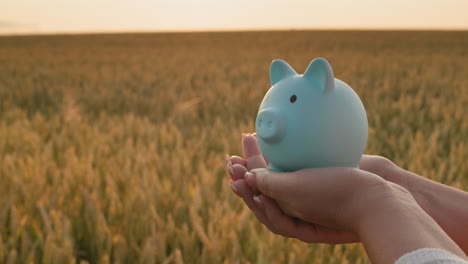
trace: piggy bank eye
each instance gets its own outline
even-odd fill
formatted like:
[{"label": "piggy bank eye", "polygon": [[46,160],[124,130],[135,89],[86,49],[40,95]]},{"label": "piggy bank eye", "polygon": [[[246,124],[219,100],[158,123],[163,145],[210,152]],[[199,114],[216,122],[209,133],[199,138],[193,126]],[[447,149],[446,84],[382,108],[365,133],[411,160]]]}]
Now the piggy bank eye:
[{"label": "piggy bank eye", "polygon": [[293,103],[297,100],[297,96],[296,95],[292,95],[290,98],[290,102]]}]

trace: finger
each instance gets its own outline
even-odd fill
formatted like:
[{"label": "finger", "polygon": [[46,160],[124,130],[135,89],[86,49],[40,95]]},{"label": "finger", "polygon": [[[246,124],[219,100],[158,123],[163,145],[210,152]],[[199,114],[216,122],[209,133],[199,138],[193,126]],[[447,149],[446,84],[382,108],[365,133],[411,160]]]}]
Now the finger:
[{"label": "finger", "polygon": [[234,180],[230,180],[228,184],[229,184],[229,186],[234,193],[238,196],[242,198],[242,197],[237,188],[236,186],[235,188],[235,182]]},{"label": "finger", "polygon": [[296,238],[308,243],[330,243],[328,244],[347,243],[358,242],[359,240],[355,234],[332,229],[293,218],[284,214],[275,201],[263,195],[259,195],[257,199],[260,200],[268,219],[271,224],[280,235]]},{"label": "finger", "polygon": [[308,243],[321,243],[334,244],[353,243],[360,242],[359,237],[353,233],[350,232],[337,230],[322,226],[321,225],[313,224],[297,219],[296,230],[296,237],[302,241]]},{"label": "finger", "polygon": [[251,135],[246,135],[248,136],[244,136],[242,141],[243,151],[244,156],[248,171],[257,168],[266,168],[267,164],[264,158],[258,145],[258,143],[256,137]]},{"label": "finger", "polygon": [[385,160],[388,160],[383,157],[374,155],[363,155],[360,160],[359,165],[360,169],[368,171],[376,174],[381,171],[383,165]]},{"label": "finger", "polygon": [[288,216],[284,214],[275,201],[263,195],[259,195],[254,197],[254,201],[256,201],[259,206],[263,207],[265,213],[268,219],[275,231],[275,233],[288,237],[296,237],[296,230],[297,228],[296,223],[293,218]]},{"label": "finger", "polygon": [[[267,167],[269,164],[268,159],[267,161],[263,155],[263,154],[262,152],[263,159],[265,162]],[[256,132],[255,132],[250,135],[254,136],[257,140],[257,145],[258,143],[258,141]]]},{"label": "finger", "polygon": [[363,155],[360,161],[360,169],[370,172],[374,174],[378,175],[386,180],[396,183],[400,184],[403,177],[397,177],[401,175],[401,169],[388,159],[381,156],[369,155]]},{"label": "finger", "polygon": [[245,167],[245,161],[241,158],[237,156],[232,156],[232,157],[227,154],[226,154],[225,158],[227,162],[227,169],[228,173],[233,181],[234,181],[238,179],[243,178],[243,173],[241,176],[242,171],[237,170],[237,174],[236,175],[236,170],[234,169],[235,165],[241,164],[240,165]]},{"label": "finger", "polygon": [[243,179],[246,172],[247,172],[247,168],[246,170],[245,166],[238,164],[234,164],[232,167],[233,173],[233,177],[236,179],[232,179],[235,181],[241,179]]},{"label": "finger", "polygon": [[245,166],[246,166],[245,160],[242,158],[238,156],[232,156],[230,159],[230,160],[234,166],[234,164],[239,164]]},{"label": "finger", "polygon": [[246,182],[252,189],[261,193],[271,198],[276,199],[283,200],[283,198],[288,196],[288,192],[292,190],[294,191],[294,186],[292,186],[294,180],[289,176],[293,173],[280,173],[272,170],[261,168],[263,169],[255,169],[245,174],[244,178]]},{"label": "finger", "polygon": [[329,167],[327,168],[321,168],[307,169],[286,173],[262,168],[252,170],[246,173],[244,178],[248,185],[271,198],[281,201],[291,201],[301,199],[305,197],[316,199],[322,201],[334,197],[335,201],[339,197],[343,197],[348,193],[343,193],[337,190],[346,190],[355,188],[364,183],[374,182],[377,180],[381,181],[382,179],[371,173],[353,168],[339,167]]},{"label": "finger", "polygon": [[226,166],[227,168],[228,174],[230,175],[231,179],[235,181],[238,178],[235,175],[231,161],[228,161]]},{"label": "finger", "polygon": [[253,199],[254,194],[255,195],[252,191],[246,184],[243,180],[238,180],[234,182],[235,190],[239,193],[241,197],[249,208],[255,215],[258,220],[263,224],[268,226],[269,225],[268,218],[267,218],[263,209],[257,205]]}]

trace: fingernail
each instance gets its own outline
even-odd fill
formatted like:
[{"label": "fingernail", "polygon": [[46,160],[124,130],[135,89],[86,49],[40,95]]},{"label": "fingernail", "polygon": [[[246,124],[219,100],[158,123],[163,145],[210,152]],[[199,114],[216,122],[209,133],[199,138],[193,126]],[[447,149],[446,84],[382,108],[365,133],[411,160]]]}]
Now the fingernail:
[{"label": "fingernail", "polygon": [[228,163],[231,159],[231,158],[227,153],[225,157],[225,158]]},{"label": "fingernail", "polygon": [[255,181],[256,183],[256,175],[254,173],[250,172],[246,172],[244,176],[244,179],[248,186],[249,185],[251,187],[255,188],[256,184]]},{"label": "fingernail", "polygon": [[234,175],[233,166],[232,168],[232,163],[229,161],[227,165],[227,168],[230,174],[233,175]]},{"label": "fingernail", "polygon": [[258,206],[263,207],[263,204],[260,198],[258,198],[260,197],[255,195],[254,194],[253,199]]},{"label": "fingernail", "polygon": [[234,184],[234,182],[232,181],[229,182],[229,186],[234,192],[238,192],[238,190]]},{"label": "fingernail", "polygon": [[246,172],[244,175],[244,179],[247,180],[250,178],[252,180],[255,175],[254,174],[250,172]]}]

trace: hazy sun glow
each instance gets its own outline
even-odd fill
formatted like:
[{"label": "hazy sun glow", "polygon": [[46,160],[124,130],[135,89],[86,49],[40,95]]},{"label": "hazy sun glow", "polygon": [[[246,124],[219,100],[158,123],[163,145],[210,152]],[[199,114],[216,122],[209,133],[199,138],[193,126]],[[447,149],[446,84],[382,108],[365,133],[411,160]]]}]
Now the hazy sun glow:
[{"label": "hazy sun glow", "polygon": [[238,30],[267,29],[390,29],[468,29],[468,1],[464,0],[354,0],[317,1],[313,0],[224,0],[138,0],[134,1],[110,0],[2,0],[0,4],[0,33],[24,33],[122,31]]}]

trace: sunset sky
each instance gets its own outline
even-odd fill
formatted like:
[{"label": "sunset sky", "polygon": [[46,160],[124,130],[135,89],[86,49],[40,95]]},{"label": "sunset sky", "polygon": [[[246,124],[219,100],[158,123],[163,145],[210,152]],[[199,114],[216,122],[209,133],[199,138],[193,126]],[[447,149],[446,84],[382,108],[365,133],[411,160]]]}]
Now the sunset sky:
[{"label": "sunset sky", "polygon": [[468,0],[337,0],[333,1],[297,0],[151,0],[118,0],[0,0],[0,33],[45,33],[70,32],[149,31],[233,30],[278,29],[457,29],[468,30]]}]

